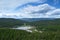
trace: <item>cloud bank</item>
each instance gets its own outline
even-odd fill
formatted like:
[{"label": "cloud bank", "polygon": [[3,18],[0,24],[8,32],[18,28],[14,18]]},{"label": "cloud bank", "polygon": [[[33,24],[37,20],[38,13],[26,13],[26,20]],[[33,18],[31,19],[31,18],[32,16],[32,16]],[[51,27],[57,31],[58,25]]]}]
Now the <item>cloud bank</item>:
[{"label": "cloud bank", "polygon": [[60,9],[54,8],[56,7],[51,6],[48,4],[44,4],[42,5],[34,6],[28,5],[28,6],[17,11],[17,12],[22,14],[23,18],[60,18]]},{"label": "cloud bank", "polygon": [[23,18],[60,18],[60,9],[54,8],[56,7],[51,6],[48,4],[41,4],[43,5],[31,6],[33,5],[28,5],[24,8],[21,9],[14,12],[0,12],[0,18],[14,18],[18,19]]},{"label": "cloud bank", "polygon": [[46,1],[43,0],[0,0],[0,13],[1,11],[4,12],[9,12],[13,10],[18,6],[20,6],[27,3],[31,2],[42,3]]}]

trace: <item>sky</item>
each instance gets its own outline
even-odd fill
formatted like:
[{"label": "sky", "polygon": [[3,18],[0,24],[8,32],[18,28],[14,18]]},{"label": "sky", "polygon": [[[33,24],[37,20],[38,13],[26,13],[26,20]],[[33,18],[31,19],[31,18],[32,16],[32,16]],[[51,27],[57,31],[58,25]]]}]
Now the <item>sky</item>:
[{"label": "sky", "polygon": [[60,5],[60,0],[0,0],[0,18],[14,18],[18,19],[23,18],[60,18],[60,7],[59,3]]}]

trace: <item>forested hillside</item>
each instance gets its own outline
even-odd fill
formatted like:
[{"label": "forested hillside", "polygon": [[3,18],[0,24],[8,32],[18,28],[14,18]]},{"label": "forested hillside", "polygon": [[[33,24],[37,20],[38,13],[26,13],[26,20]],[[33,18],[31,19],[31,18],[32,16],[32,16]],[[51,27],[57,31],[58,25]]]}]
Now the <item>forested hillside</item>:
[{"label": "forested hillside", "polygon": [[26,22],[18,19],[6,18],[0,18],[0,27],[5,27],[9,28],[19,26],[23,25],[23,24]]},{"label": "forested hillside", "polygon": [[0,29],[0,40],[60,40],[60,31],[55,31],[57,32],[51,31],[43,31],[42,33],[38,32],[33,32],[31,33],[23,30],[19,30],[7,29]]},{"label": "forested hillside", "polygon": [[47,30],[53,31],[51,30],[55,31],[60,30],[60,19],[55,19],[53,20],[45,20],[37,21],[28,23],[26,23],[31,25],[34,26],[32,25],[37,26],[35,27],[39,30],[45,30],[49,31]]},{"label": "forested hillside", "polygon": [[[40,20],[40,21],[27,22],[27,21],[23,21],[19,19],[11,19],[11,18],[0,18],[0,40],[60,40],[60,19],[54,19],[54,20]],[[26,27],[28,25],[33,27],[34,25],[35,29],[32,30],[33,32],[28,32],[26,30],[16,30],[16,29],[10,29],[10,28],[14,28],[19,26],[19,27],[25,25]],[[33,30],[35,30],[34,32]],[[36,29],[36,30],[35,29]]]}]

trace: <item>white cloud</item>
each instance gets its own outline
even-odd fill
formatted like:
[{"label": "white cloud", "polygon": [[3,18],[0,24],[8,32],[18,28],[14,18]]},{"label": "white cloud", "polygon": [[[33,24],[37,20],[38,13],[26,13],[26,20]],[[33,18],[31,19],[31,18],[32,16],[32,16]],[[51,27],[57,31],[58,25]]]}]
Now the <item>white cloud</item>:
[{"label": "white cloud", "polygon": [[[31,6],[31,5],[28,5],[27,7],[24,8],[17,11],[17,12],[19,12],[25,15],[25,18],[60,18],[60,9],[58,9],[47,4],[39,5],[38,6]],[[26,14],[26,15],[25,14]]]},{"label": "white cloud", "polygon": [[42,3],[46,1],[44,0],[0,0],[0,11],[5,12],[7,12],[13,10],[18,6],[20,6],[27,3],[32,2],[37,2]]},{"label": "white cloud", "polygon": [[8,12],[4,13],[0,13],[0,19],[1,17],[8,18],[18,18],[16,19],[25,18],[60,18],[60,9],[58,9],[47,4],[43,4],[43,5],[34,6],[28,5],[28,6],[17,11],[14,13],[13,11],[12,13],[10,12],[6,13]]},{"label": "white cloud", "polygon": [[29,5],[26,7],[19,10],[17,11],[25,13],[24,12],[26,13],[37,12],[39,11],[41,14],[41,11],[45,12],[46,11],[51,11],[55,9],[55,7],[53,7],[47,4],[42,4],[44,5],[33,6]]}]

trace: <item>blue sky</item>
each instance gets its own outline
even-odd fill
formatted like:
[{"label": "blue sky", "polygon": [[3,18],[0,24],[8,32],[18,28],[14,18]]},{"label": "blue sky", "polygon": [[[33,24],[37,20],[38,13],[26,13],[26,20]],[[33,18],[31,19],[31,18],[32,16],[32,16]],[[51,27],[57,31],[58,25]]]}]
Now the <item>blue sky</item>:
[{"label": "blue sky", "polygon": [[60,0],[49,0],[45,3],[47,3],[58,8],[60,8]]},{"label": "blue sky", "polygon": [[0,18],[4,17],[5,18],[60,18],[60,0],[0,0]]},{"label": "blue sky", "polygon": [[60,8],[60,0],[46,0],[46,1],[42,3],[36,2],[38,3],[34,2],[30,2],[17,7],[17,9],[25,7],[28,5],[36,6],[41,4],[45,4],[46,3],[57,8]]}]

